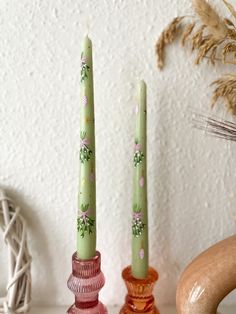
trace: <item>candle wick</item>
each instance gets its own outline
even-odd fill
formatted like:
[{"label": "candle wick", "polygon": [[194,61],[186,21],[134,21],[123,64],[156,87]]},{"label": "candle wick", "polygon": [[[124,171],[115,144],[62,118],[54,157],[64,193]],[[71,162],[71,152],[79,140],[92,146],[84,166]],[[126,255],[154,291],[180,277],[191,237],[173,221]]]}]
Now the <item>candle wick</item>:
[{"label": "candle wick", "polygon": [[87,17],[86,24],[86,30],[87,30],[86,34],[86,38],[89,38],[88,34],[90,33],[90,26],[91,22],[90,24],[90,19],[91,18]]}]

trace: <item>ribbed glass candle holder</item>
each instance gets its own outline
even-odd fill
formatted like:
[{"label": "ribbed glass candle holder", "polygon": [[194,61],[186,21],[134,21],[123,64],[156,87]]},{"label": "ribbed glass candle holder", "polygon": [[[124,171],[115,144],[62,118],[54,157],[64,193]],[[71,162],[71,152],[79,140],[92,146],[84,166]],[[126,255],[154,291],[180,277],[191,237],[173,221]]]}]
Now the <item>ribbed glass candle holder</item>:
[{"label": "ribbed glass candle holder", "polygon": [[78,258],[76,252],[72,257],[72,273],[68,281],[68,288],[74,293],[75,297],[75,303],[71,306],[67,312],[69,314],[107,314],[107,310],[105,306],[98,300],[99,292],[105,283],[105,279],[103,274],[101,271],[101,255],[97,250],[95,257],[91,259],[87,260],[82,260]]},{"label": "ribbed glass candle holder", "polygon": [[149,267],[147,279],[137,279],[132,276],[131,266],[129,266],[123,270],[122,275],[126,285],[128,292],[125,300],[125,304],[121,310],[119,314],[131,314],[140,313],[156,314],[160,314],[158,310],[155,305],[155,300],[153,294],[153,289],[155,284],[158,279],[158,273],[153,268]]}]

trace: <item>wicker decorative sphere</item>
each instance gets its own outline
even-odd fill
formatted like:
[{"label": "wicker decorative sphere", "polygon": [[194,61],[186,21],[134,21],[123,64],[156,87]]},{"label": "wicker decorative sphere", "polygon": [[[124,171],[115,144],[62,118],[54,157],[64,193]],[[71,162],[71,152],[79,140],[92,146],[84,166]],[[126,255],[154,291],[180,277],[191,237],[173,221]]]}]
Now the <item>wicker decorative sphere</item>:
[{"label": "wicker decorative sphere", "polygon": [[13,200],[8,197],[4,191],[0,189],[0,228],[3,232],[3,238],[7,247],[8,259],[7,261],[8,265],[8,280],[6,290],[6,296],[0,299],[0,313],[23,313],[28,311],[30,307],[31,293],[31,257],[28,252],[26,233],[26,222],[20,212],[20,208],[14,204]]}]

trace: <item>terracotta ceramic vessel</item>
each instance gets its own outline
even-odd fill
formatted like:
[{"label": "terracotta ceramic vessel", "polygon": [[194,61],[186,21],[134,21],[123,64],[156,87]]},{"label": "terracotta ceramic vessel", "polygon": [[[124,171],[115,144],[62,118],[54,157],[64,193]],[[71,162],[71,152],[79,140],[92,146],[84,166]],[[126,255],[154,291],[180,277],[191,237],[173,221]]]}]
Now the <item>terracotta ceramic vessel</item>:
[{"label": "terracotta ceramic vessel", "polygon": [[177,310],[178,314],[216,314],[218,306],[223,299],[233,290],[236,288],[236,236],[233,236],[216,244],[198,256],[186,269],[181,276],[177,289],[176,304],[177,302]]}]

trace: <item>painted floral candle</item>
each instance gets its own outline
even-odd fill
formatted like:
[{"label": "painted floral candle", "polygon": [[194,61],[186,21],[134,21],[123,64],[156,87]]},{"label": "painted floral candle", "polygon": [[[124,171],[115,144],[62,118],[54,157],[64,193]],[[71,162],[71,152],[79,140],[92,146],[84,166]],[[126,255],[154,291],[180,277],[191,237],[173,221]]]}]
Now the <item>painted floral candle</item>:
[{"label": "painted floral candle", "polygon": [[148,268],[148,226],[147,203],[147,199],[146,158],[146,94],[146,85],[144,81],[139,81],[138,88],[137,103],[135,113],[136,113],[135,130],[134,155],[134,161],[133,159],[134,166],[133,189],[133,208],[132,231],[132,274],[135,278],[142,279],[147,278]]},{"label": "painted floral candle", "polygon": [[81,91],[80,136],[80,164],[79,201],[78,199],[79,209],[77,223],[77,254],[80,259],[89,259],[95,256],[96,250],[96,191],[95,168],[95,137],[94,114],[93,76],[92,53],[92,42],[87,36],[83,41],[81,57]]}]

